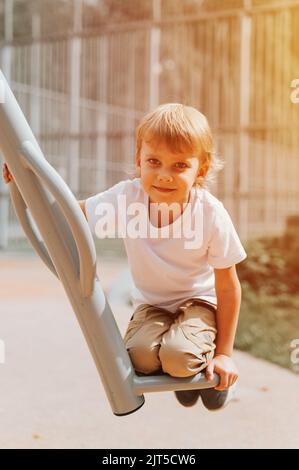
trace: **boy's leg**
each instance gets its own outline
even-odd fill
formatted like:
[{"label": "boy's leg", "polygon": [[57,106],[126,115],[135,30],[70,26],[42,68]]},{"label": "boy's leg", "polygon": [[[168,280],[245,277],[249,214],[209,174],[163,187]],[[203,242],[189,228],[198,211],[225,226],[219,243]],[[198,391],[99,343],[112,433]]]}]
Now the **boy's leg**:
[{"label": "boy's leg", "polygon": [[[202,370],[206,368],[214,356],[216,332],[216,307],[197,299],[191,299],[180,307],[180,311],[179,315],[167,333],[164,335],[159,355],[162,363],[163,370],[171,375],[182,377],[195,375]],[[204,406],[210,410],[217,410],[225,407],[235,395],[235,385],[224,391],[218,391],[213,388],[207,389],[179,391],[175,392],[178,399],[183,406],[191,406],[195,404],[200,395]]]},{"label": "boy's leg", "polygon": [[207,367],[214,355],[216,332],[216,307],[205,304],[201,300],[191,299],[183,303],[178,310],[178,314],[170,328],[163,336],[159,355],[162,365],[163,371],[175,377],[187,377],[195,375]]},{"label": "boy's leg", "polygon": [[[162,340],[162,346],[159,353],[163,370],[173,376],[183,377],[195,375],[208,366],[214,354],[216,331],[216,307],[205,302],[194,299],[190,299],[178,308],[178,316],[168,332],[164,336]],[[181,404],[188,407],[193,406],[197,401],[200,395],[200,390],[186,390],[175,392],[176,397]]]},{"label": "boy's leg", "polygon": [[148,304],[142,304],[135,311],[130,321],[124,337],[124,342],[136,371],[145,374],[150,374],[161,370],[161,362],[159,356],[160,343],[163,335],[170,327],[174,320],[173,314],[164,309],[160,309]]}]

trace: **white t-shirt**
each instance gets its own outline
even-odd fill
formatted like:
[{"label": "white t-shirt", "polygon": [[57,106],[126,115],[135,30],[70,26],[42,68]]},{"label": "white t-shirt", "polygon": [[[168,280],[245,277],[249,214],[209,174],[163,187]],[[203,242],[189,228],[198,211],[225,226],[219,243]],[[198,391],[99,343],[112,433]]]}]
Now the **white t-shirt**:
[{"label": "white t-shirt", "polygon": [[214,285],[215,281],[213,268],[227,268],[244,260],[247,256],[228,213],[221,202],[206,189],[191,188],[190,199],[183,212],[174,222],[166,227],[157,228],[150,222],[148,214],[149,196],[143,189],[139,178],[122,181],[105,191],[87,199],[85,204],[87,219],[92,233],[101,238],[117,236],[123,238],[134,285],[131,294],[134,309],[145,303],[164,308],[174,313],[182,302],[190,298],[200,298],[217,305],[217,299]]}]

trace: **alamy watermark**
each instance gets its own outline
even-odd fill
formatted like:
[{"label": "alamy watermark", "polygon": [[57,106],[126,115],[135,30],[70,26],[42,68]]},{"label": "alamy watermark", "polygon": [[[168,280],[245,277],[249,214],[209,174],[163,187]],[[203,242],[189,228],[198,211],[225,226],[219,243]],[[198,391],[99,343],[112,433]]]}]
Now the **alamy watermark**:
[{"label": "alamy watermark", "polygon": [[203,242],[203,209],[201,203],[192,215],[192,203],[183,203],[183,214],[171,223],[169,218],[171,213],[181,215],[181,208],[180,204],[176,202],[170,204],[164,203],[150,203],[151,210],[156,218],[156,222],[160,218],[162,222],[160,229],[157,231],[158,225],[152,225],[152,220],[149,222],[148,209],[144,203],[138,202],[131,203],[127,205],[126,195],[117,195],[117,209],[113,203],[100,203],[96,206],[94,214],[97,221],[95,225],[95,233],[98,238],[129,238],[133,239],[140,238],[175,238],[184,240],[184,248],[189,249],[197,249],[201,247]]},{"label": "alamy watermark", "polygon": [[5,362],[5,343],[4,341],[0,339],[0,364],[4,364]]},{"label": "alamy watermark", "polygon": [[293,370],[298,371],[299,371],[299,338],[297,339],[293,339],[290,344],[290,348],[294,349],[292,350],[290,354],[290,358],[292,365]]},{"label": "alamy watermark", "polygon": [[291,88],[293,88],[295,89],[291,92],[290,97],[291,102],[295,104],[299,103],[299,79],[293,79],[291,83]]}]

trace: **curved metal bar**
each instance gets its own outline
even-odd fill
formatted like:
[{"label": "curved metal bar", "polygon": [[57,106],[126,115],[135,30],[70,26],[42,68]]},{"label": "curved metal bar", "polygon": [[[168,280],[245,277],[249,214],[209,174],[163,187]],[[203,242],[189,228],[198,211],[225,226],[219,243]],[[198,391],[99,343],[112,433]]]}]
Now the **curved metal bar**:
[{"label": "curved metal bar", "polygon": [[94,244],[91,233],[86,225],[83,214],[79,207],[78,203],[70,190],[64,181],[43,156],[40,150],[33,145],[29,140],[22,144],[20,151],[25,167],[29,168],[42,182],[48,189],[60,207],[71,229],[78,251],[80,263],[80,283],[83,297],[87,297],[92,294],[94,280],[95,270],[94,260],[96,256]]},{"label": "curved metal bar", "polygon": [[33,247],[46,265],[58,279],[59,277],[43,241],[39,238],[38,234],[34,228],[30,219],[28,216],[28,213],[26,205],[15,183],[11,181],[10,187],[10,191],[11,197],[15,211],[19,221],[20,222],[25,233],[31,243]]}]

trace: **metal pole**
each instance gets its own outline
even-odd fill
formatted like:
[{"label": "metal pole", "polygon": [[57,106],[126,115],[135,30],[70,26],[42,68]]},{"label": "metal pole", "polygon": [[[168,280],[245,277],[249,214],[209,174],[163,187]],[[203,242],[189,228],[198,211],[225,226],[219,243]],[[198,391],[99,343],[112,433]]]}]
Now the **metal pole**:
[{"label": "metal pole", "polygon": [[[21,215],[19,220],[25,222],[26,234],[34,247],[40,246],[39,254],[43,253],[43,259],[53,272],[57,274],[65,289],[88,345],[100,375],[113,411],[117,416],[134,412],[144,404],[144,397],[135,393],[134,386],[134,370],[119,330],[96,275],[96,254],[93,239],[85,218],[75,198],[63,180],[45,158],[1,71],[0,78],[5,83],[5,102],[0,104],[0,144],[14,178],[10,186],[11,195],[17,214]],[[29,228],[30,220],[27,215],[26,205],[39,231],[40,237],[33,226]]]}]

